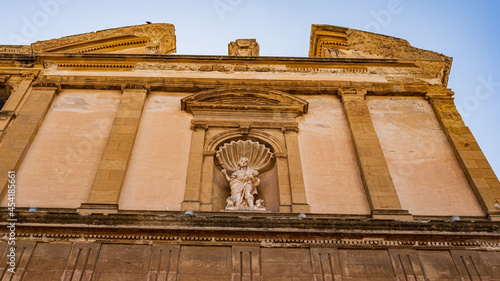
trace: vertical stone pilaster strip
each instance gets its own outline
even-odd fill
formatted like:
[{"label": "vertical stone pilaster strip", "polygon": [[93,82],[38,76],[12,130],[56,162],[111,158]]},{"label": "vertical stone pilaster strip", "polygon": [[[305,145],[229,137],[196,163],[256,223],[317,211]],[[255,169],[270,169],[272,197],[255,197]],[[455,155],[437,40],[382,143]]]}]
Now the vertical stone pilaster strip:
[{"label": "vertical stone pilaster strip", "polygon": [[365,190],[372,212],[372,217],[377,218],[410,219],[412,218],[408,211],[402,209],[382,148],[374,127],[368,107],[365,100],[366,90],[350,89],[339,89],[339,91],[351,134],[362,179]]},{"label": "vertical stone pilaster strip", "polygon": [[495,209],[495,203],[500,203],[500,183],[498,179],[468,127],[464,123],[453,101],[453,93],[451,90],[439,88],[429,90],[426,96],[430,103],[461,167],[483,210],[491,220],[500,221],[500,210]]},{"label": "vertical stone pilaster strip", "polygon": [[204,153],[204,158],[202,168],[201,194],[200,195],[200,211],[213,211],[212,206],[213,206],[212,201],[213,190],[212,185],[213,185],[214,163],[214,159],[215,151],[209,151]]},{"label": "vertical stone pilaster strip", "polygon": [[9,97],[2,109],[2,112],[18,115],[20,111],[21,106],[21,102],[28,90],[31,85],[33,80],[35,76],[33,73],[27,73],[22,75],[22,79],[18,86],[15,90]]},{"label": "vertical stone pilaster strip", "polygon": [[279,206],[279,213],[292,213],[292,207],[291,209],[292,202],[290,186],[290,182],[288,162],[285,153],[285,155],[278,154],[276,157],[276,166],[278,177]]},{"label": "vertical stone pilaster strip", "polygon": [[307,202],[304,182],[303,177],[298,139],[298,133],[297,135],[298,128],[285,128],[284,131],[288,156],[289,175],[290,183],[291,194],[292,204],[292,213],[306,213],[310,212],[310,207]]},{"label": "vertical stone pilaster strip", "polygon": [[86,203],[82,203],[81,210],[90,209],[107,209],[116,210],[118,207],[118,200],[125,177],[141,118],[147,94],[147,90],[143,89],[125,89],[109,135],[99,167]]},{"label": "vertical stone pilaster strip", "polygon": [[14,91],[9,97],[7,101],[1,109],[0,116],[0,143],[7,132],[6,131],[12,121],[14,117],[18,115],[20,110],[22,106],[22,102],[21,102],[26,95],[35,77],[35,73],[27,73],[22,75],[22,79],[18,86]]},{"label": "vertical stone pilaster strip", "polygon": [[201,185],[203,162],[203,155],[205,136],[206,131],[207,127],[203,127],[193,126],[193,130],[190,150],[188,167],[187,178],[185,192],[185,197],[182,203],[182,210],[194,210],[192,211],[200,210],[200,199]]},{"label": "vertical stone pilaster strip", "polygon": [[53,84],[49,86],[38,86],[34,87],[20,111],[17,117],[13,122],[0,145],[0,187],[2,188],[0,196],[4,196],[7,189],[8,171],[14,170],[18,169],[27,151],[46,115],[58,90]]}]

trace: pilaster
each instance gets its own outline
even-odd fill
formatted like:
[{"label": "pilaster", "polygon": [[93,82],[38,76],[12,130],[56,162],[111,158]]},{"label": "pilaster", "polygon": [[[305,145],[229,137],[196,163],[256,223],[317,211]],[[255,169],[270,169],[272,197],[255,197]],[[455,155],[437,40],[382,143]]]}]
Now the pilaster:
[{"label": "pilaster", "polygon": [[17,87],[14,91],[9,97],[7,101],[2,109],[2,113],[7,113],[15,115],[18,115],[21,108],[21,102],[23,98],[26,94],[34,79],[36,75],[33,73],[26,73],[22,75],[22,79]]},{"label": "pilaster", "polygon": [[36,76],[35,73],[23,73],[21,80],[16,88],[13,92],[9,97],[7,101],[1,109],[0,116],[0,143],[7,132],[6,131],[9,126],[10,122],[12,122],[14,117],[18,115],[20,110],[22,106],[22,100],[26,95],[33,81]]},{"label": "pilaster", "polygon": [[292,200],[290,188],[290,183],[288,162],[287,160],[286,153],[281,153],[276,155],[276,165],[278,177],[279,206],[279,213],[291,213],[292,211],[291,204],[292,206]]},{"label": "pilaster", "polygon": [[355,149],[356,156],[365,190],[372,212],[372,217],[383,219],[397,219],[404,220],[413,219],[407,210],[403,210],[401,205],[378,137],[375,130],[368,107],[365,100],[366,90],[350,89],[339,89],[339,92],[347,119]]},{"label": "pilaster", "polygon": [[[202,171],[201,191],[200,198],[200,211],[213,211],[212,196],[213,190],[213,185],[214,163],[214,159],[215,151],[205,151],[204,155]],[[214,210],[215,212],[219,210]]]},{"label": "pilaster", "polygon": [[[182,203],[182,210],[200,210],[200,196],[202,175],[203,161],[203,152],[206,129],[209,127],[205,126],[193,126],[193,131],[192,135],[187,176],[187,178],[184,201]],[[213,173],[213,169],[207,172]]]},{"label": "pilaster", "polygon": [[123,95],[115,117],[99,167],[86,203],[82,203],[79,212],[110,212],[117,211],[120,192],[123,184],[138,129],[147,94],[147,89],[134,89],[124,88]]},{"label": "pilaster", "polygon": [[298,128],[297,127],[293,128],[283,128],[286,144],[288,155],[289,176],[290,182],[290,187],[292,203],[292,213],[306,213],[310,212],[310,207],[307,202],[304,182],[303,177],[302,167],[298,139]]},{"label": "pilaster", "polygon": [[7,187],[8,171],[14,171],[18,169],[27,151],[46,115],[58,89],[54,84],[40,84],[34,87],[23,106],[20,109],[19,113],[13,122],[0,145],[0,178],[1,196],[4,195]]},{"label": "pilaster", "polygon": [[453,93],[451,90],[442,88],[432,88],[426,95],[448,140],[459,163],[483,210],[488,216],[490,220],[500,221],[500,210],[495,209],[495,204],[500,201],[500,183],[498,179],[468,127],[466,126],[457,110],[453,100]]}]

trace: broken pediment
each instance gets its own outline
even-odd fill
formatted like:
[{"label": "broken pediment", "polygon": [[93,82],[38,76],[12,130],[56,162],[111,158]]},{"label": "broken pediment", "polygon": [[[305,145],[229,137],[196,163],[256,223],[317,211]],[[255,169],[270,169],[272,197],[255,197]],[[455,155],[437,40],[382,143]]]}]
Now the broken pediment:
[{"label": "broken pediment", "polygon": [[175,27],[171,24],[157,23],[159,24],[150,24],[125,27],[105,30],[43,41],[39,41],[31,45],[32,49],[34,53],[50,52],[59,53],[107,53],[130,54],[170,54],[176,51]]},{"label": "broken pediment", "polygon": [[381,58],[421,60],[438,60],[447,61],[452,59],[444,55],[431,51],[416,48],[410,45],[408,41],[402,39],[384,35],[353,29],[330,25],[312,25],[311,30],[309,57],[334,57],[337,55],[352,58],[363,55],[367,57],[374,56]]},{"label": "broken pediment", "polygon": [[309,53],[309,57],[360,59],[379,59],[410,60],[423,69],[432,76],[437,76],[442,81],[443,86],[446,86],[450,69],[451,68],[452,58],[439,53],[417,48],[410,45],[408,41],[398,38],[359,30],[330,25],[312,25],[311,30]]},{"label": "broken pediment", "polygon": [[181,105],[182,109],[191,112],[195,109],[217,109],[240,110],[261,110],[284,111],[294,111],[302,114],[307,112],[308,104],[305,100],[301,99],[289,94],[275,90],[248,88],[225,88],[203,91],[186,97],[181,100]]}]

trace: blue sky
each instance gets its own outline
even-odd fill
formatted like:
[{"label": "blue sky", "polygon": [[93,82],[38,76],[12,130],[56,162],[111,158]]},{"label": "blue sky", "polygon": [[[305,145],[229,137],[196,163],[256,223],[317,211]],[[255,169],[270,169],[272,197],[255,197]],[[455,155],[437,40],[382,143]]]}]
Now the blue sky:
[{"label": "blue sky", "polygon": [[348,1],[322,0],[297,1],[273,0],[194,0],[174,1],[146,0],[140,1],[52,0],[22,1],[0,0],[0,9],[3,13],[0,19],[0,44],[27,44],[37,41],[117,27],[142,24],[146,21],[172,23],[176,26],[177,54],[212,55],[227,55],[227,43],[239,38],[256,38],[260,45],[261,56],[290,56],[307,57],[311,24],[330,24],[376,32],[408,40],[413,46],[442,53],[454,58],[448,86],[456,92],[455,101],[466,123],[472,131],[497,175],[500,176],[500,150],[498,146],[500,138],[500,70],[496,63],[500,61],[500,16],[500,1],[492,0],[475,1],[455,0],[355,0]]}]

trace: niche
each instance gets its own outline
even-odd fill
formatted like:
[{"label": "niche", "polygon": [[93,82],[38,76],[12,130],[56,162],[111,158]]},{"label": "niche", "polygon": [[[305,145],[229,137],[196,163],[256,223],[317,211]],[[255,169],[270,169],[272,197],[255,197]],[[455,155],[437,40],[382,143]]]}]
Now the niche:
[{"label": "niche", "polygon": [[[279,208],[279,198],[278,185],[275,156],[271,146],[264,141],[246,136],[241,136],[225,140],[218,145],[216,149],[216,157],[214,157],[213,181],[213,211],[231,211],[229,210],[240,211],[248,210],[278,212]],[[241,177],[241,174],[251,174],[251,171],[257,171],[258,175],[252,177],[254,182],[259,182],[256,186],[249,178]],[[239,163],[242,157],[246,158],[246,163],[247,167],[242,168],[249,172],[243,173]],[[251,207],[245,197],[249,190],[252,197]],[[224,169],[229,177],[234,179],[229,182],[223,172]],[[233,182],[234,187],[229,183]],[[236,191],[231,192],[232,188]],[[239,175],[240,181],[236,175]]]}]

